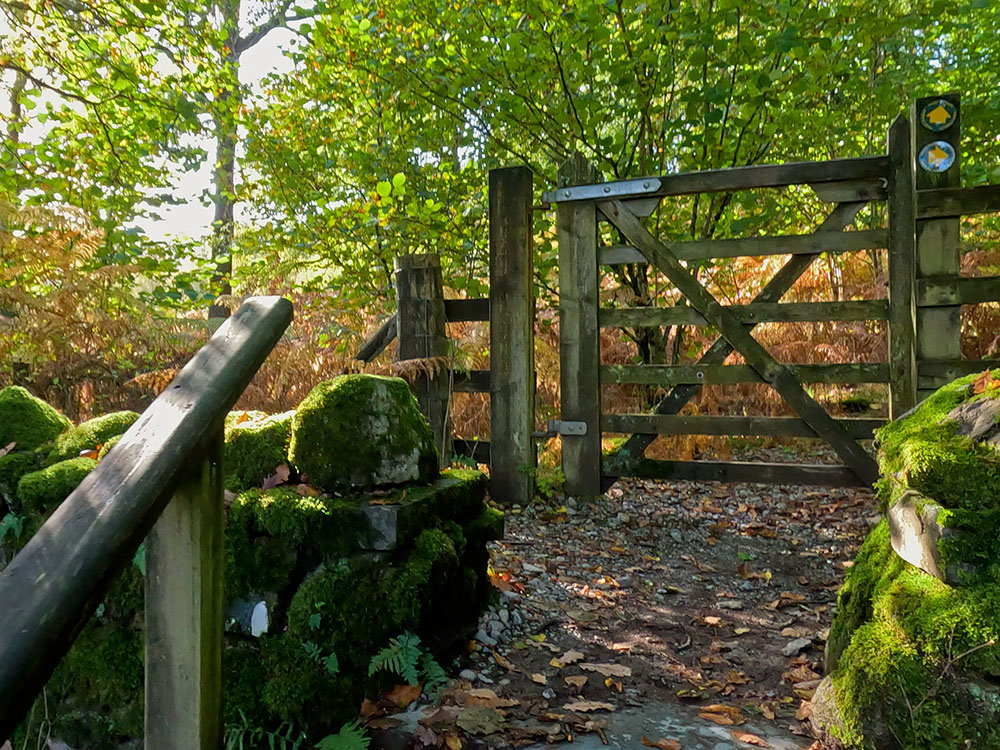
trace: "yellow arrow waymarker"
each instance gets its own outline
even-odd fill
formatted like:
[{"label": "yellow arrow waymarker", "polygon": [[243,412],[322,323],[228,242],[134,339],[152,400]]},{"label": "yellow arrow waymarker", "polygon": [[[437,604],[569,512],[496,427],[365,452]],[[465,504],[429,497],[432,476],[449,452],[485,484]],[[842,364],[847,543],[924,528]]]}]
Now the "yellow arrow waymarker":
[{"label": "yellow arrow waymarker", "polygon": [[929,112],[927,116],[928,121],[938,125],[946,123],[950,119],[950,114],[943,106],[939,105]]}]

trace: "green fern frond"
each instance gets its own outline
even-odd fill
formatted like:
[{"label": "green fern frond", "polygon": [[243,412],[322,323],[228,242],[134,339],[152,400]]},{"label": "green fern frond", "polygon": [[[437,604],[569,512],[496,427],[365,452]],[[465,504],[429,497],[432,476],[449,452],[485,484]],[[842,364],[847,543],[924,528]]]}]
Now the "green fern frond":
[{"label": "green fern frond", "polygon": [[356,720],[342,726],[339,733],[325,737],[316,746],[317,750],[367,750],[370,744],[370,740]]},{"label": "green fern frond", "polygon": [[389,645],[373,656],[369,664],[369,677],[382,670],[399,675],[409,684],[416,684],[420,683],[419,665],[423,650],[420,646],[420,638],[411,632],[406,632],[401,635],[391,639]]}]

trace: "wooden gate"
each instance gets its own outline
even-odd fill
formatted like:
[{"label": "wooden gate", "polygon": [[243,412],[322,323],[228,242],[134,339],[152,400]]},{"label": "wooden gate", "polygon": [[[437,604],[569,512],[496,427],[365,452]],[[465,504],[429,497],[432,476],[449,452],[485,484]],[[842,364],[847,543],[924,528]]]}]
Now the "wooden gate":
[{"label": "wooden gate", "polygon": [[[959,99],[954,94],[915,101],[910,120],[900,115],[889,129],[885,156],[745,167],[595,184],[591,167],[577,154],[562,167],[559,186],[542,197],[558,206],[563,471],[568,495],[591,496],[601,493],[622,476],[870,487],[878,475],[875,461],[861,444],[883,420],[834,418],[808,393],[805,383],[888,383],[891,419],[900,416],[940,381],[990,365],[960,359],[960,304],[1000,299],[1000,278],[959,278],[958,214],[997,210],[997,187],[957,190],[959,167]],[[643,224],[664,197],[797,185],[808,184],[820,199],[834,205],[812,234],[673,242],[655,237]],[[889,361],[880,363],[800,364],[778,362],[752,335],[753,326],[764,321],[887,320]],[[840,465],[649,460],[642,455],[659,434],[797,436],[823,439],[844,462]],[[781,302],[781,298],[821,253],[888,248],[889,298],[830,302]],[[599,337],[601,327],[681,325],[710,325],[721,335],[694,365],[602,366]],[[789,258],[748,305],[722,305],[684,263],[716,258],[786,254]],[[686,306],[601,309],[598,294],[602,266],[624,263],[653,264],[688,302]],[[707,384],[747,383],[767,383],[798,416],[794,417],[682,416],[679,411]],[[647,384],[669,389],[651,415],[602,413],[602,384]],[[861,208],[871,201],[887,201],[887,227],[847,232]],[[611,455],[602,456],[601,433],[633,433]],[[952,162],[935,172],[917,162],[936,146]],[[608,221],[626,244],[600,246],[599,222]],[[928,122],[927,111],[938,106],[947,113],[949,123]],[[735,351],[747,364],[722,364]],[[943,166],[936,151],[929,167]]]}]

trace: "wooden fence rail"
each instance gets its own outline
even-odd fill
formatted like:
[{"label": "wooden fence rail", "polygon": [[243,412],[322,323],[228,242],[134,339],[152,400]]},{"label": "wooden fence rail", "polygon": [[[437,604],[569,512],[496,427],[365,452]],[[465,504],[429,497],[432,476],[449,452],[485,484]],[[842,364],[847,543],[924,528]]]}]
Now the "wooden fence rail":
[{"label": "wooden fence rail", "polygon": [[224,560],[222,540],[223,509],[221,459],[223,419],[289,324],[293,308],[286,299],[261,297],[249,300],[219,329],[92,472],[60,506],[0,575],[0,743],[11,735],[74,640],[145,537],[148,541],[146,561],[146,712],[145,747],[151,750],[217,750],[221,742],[222,571]]}]

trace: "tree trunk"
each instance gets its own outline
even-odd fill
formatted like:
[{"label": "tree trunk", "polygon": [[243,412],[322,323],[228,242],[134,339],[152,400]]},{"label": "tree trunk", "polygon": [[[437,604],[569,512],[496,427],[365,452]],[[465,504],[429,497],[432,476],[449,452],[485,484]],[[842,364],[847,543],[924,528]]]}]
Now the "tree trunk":
[{"label": "tree trunk", "polygon": [[[237,135],[236,115],[241,102],[241,93],[239,89],[239,23],[241,0],[220,0],[218,8],[222,18],[222,24],[227,33],[225,52],[224,72],[221,77],[221,88],[213,115],[217,144],[216,159],[213,176],[214,195],[213,202],[215,207],[211,248],[212,258],[216,263],[213,282],[217,287],[220,295],[231,295],[232,252],[235,233],[234,213],[235,197],[235,158]],[[223,319],[229,316],[229,308],[214,303],[209,310],[209,319]]]}]

